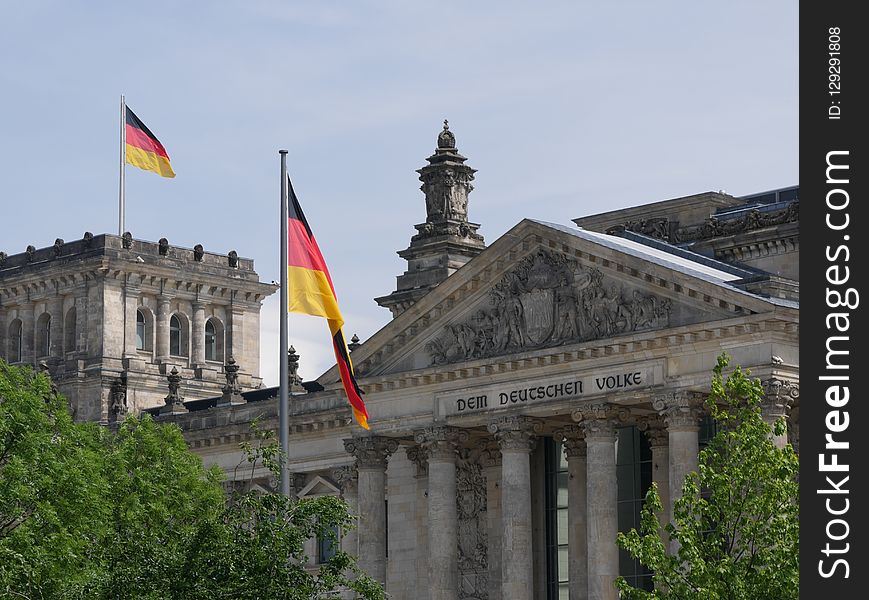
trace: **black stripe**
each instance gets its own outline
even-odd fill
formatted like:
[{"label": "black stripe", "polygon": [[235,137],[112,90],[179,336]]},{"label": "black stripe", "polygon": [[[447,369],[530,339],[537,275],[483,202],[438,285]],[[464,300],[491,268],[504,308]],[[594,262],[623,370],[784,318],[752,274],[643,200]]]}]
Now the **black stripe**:
[{"label": "black stripe", "polygon": [[308,235],[309,239],[313,239],[313,233],[305,217],[294,191],[289,175],[287,175],[288,191],[288,217],[299,221],[303,224]]},{"label": "black stripe", "polygon": [[125,119],[127,124],[139,129],[155,141],[160,142],[157,138],[132,111],[128,106],[125,106],[125,111],[126,115]]},{"label": "black stripe", "polygon": [[340,357],[346,364],[355,390],[360,398],[364,393],[360,388],[356,380],[354,369],[347,353],[347,347],[343,336],[343,332],[340,328],[333,338],[333,342],[338,350]]}]

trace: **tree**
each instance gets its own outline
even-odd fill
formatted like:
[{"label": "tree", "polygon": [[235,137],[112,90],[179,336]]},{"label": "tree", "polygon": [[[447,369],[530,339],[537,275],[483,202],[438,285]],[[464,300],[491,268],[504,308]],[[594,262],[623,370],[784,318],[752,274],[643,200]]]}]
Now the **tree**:
[{"label": "tree", "polygon": [[[36,599],[172,599],[261,598],[297,600],[330,596],[342,589],[368,600],[384,598],[381,586],[360,571],[353,557],[340,551],[317,570],[305,568],[304,542],[313,536],[334,538],[334,530],[353,526],[347,505],[339,498],[291,499],[275,494],[244,493],[227,498],[220,485],[224,475],[217,468],[205,469],[198,457],[189,451],[177,425],[159,425],[148,415],[126,418],[115,433],[94,424],[73,424],[64,399],[54,391],[48,378],[27,368],[13,367],[0,360],[0,597]],[[275,445],[265,434],[261,446],[248,448],[250,459],[275,466],[278,457]]]},{"label": "tree", "polygon": [[[699,455],[699,472],[689,474],[684,483],[683,494],[674,504],[674,522],[662,527],[656,515],[662,508],[656,487],[649,489],[642,512],[640,532],[633,530],[618,535],[618,544],[654,572],[655,590],[651,592],[633,588],[620,576],[615,583],[623,598],[634,600],[666,599],[729,600],[792,600],[799,596],[798,460],[790,444],[781,450],[771,442],[770,433],[783,434],[785,426],[783,418],[772,428],[762,420],[759,408],[764,392],[760,382],[738,367],[725,379],[723,374],[730,358],[723,353],[714,368],[710,395],[707,402],[719,432]],[[662,529],[678,549],[669,553]]]}]

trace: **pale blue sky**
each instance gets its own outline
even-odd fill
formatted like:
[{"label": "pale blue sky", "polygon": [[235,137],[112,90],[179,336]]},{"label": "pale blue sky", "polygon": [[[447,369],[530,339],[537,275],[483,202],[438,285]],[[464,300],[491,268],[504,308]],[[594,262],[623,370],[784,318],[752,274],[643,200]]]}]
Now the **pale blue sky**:
[{"label": "pale blue sky", "polygon": [[[137,238],[190,247],[200,242],[209,251],[252,257],[263,281],[279,279],[279,148],[287,148],[293,183],[331,270],[345,318],[347,334],[367,338],[390,319],[371,299],[391,292],[405,264],[394,252],[404,248],[426,214],[415,171],[433,151],[443,118],[449,119],[460,150],[478,172],[469,213],[490,243],[524,217],[566,223],[578,216],[711,190],[743,195],[798,183],[797,2],[453,2],[324,2],[272,1],[150,2],[0,1],[0,249],[10,254],[82,236],[83,232],[117,233],[118,107],[120,94],[166,146],[178,177],[174,181],[128,167],[126,228]],[[302,376],[312,380],[332,363],[325,322],[291,315],[291,340],[302,355]],[[264,305],[262,367],[267,384],[277,384],[277,293]]]}]

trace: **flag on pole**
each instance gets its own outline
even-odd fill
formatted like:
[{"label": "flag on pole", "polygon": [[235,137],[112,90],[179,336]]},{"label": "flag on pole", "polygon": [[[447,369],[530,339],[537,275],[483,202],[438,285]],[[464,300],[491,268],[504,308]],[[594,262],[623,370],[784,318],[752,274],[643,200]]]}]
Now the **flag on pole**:
[{"label": "flag on pole", "polygon": [[174,178],[175,174],[170,164],[170,160],[164,147],[156,137],[133,112],[129,107],[125,107],[125,162],[147,171],[152,171],[163,177]]},{"label": "flag on pole", "polygon": [[327,318],[342,383],[357,423],[368,430],[368,412],[361,397],[362,393],[357,383],[342,329],[344,322],[339,310],[333,284],[321,252],[301,208],[288,176],[288,247],[287,257],[288,311]]}]

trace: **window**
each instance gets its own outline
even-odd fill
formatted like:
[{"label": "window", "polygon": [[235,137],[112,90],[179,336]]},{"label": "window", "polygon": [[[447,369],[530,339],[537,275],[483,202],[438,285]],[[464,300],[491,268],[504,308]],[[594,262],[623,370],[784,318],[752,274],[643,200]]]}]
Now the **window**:
[{"label": "window", "polygon": [[51,316],[47,313],[43,313],[37,321],[36,336],[36,345],[37,355],[40,357],[46,357],[50,355],[51,339]]},{"label": "window", "polygon": [[568,480],[567,461],[562,448],[562,444],[550,438],[544,438],[545,486],[544,496],[546,532],[546,556],[547,600],[567,600],[569,596],[568,546],[568,493],[567,486]]},{"label": "window", "polygon": [[205,325],[205,359],[213,361],[218,360],[217,355],[217,346],[215,328],[214,324],[212,320],[208,320]]},{"label": "window", "polygon": [[[651,448],[645,436],[634,426],[617,428],[616,462],[618,531],[625,532],[640,528],[640,513],[645,496],[652,483],[652,471]],[[632,586],[649,591],[653,589],[652,572],[642,565],[625,550],[619,548],[619,572]]]},{"label": "window", "polygon": [[72,352],[76,351],[76,330],[77,312],[74,306],[67,311],[64,321],[64,352]]},{"label": "window", "polygon": [[335,537],[334,538],[327,534],[327,535],[317,538],[317,561],[319,565],[327,562],[334,557],[338,548],[339,533],[337,527],[333,526],[330,530]]},{"label": "window", "polygon": [[136,315],[136,350],[146,350],[146,323],[144,314],[139,310],[137,310]]},{"label": "window", "polygon": [[16,319],[11,322],[9,331],[8,348],[7,357],[8,355],[8,362],[13,363],[21,362],[22,358],[22,352],[23,330],[21,320]]},{"label": "window", "polygon": [[184,329],[182,326],[182,322],[178,315],[173,315],[170,320],[170,329],[169,327],[170,340],[169,347],[170,355],[179,356],[186,356],[186,337],[184,334]]}]

